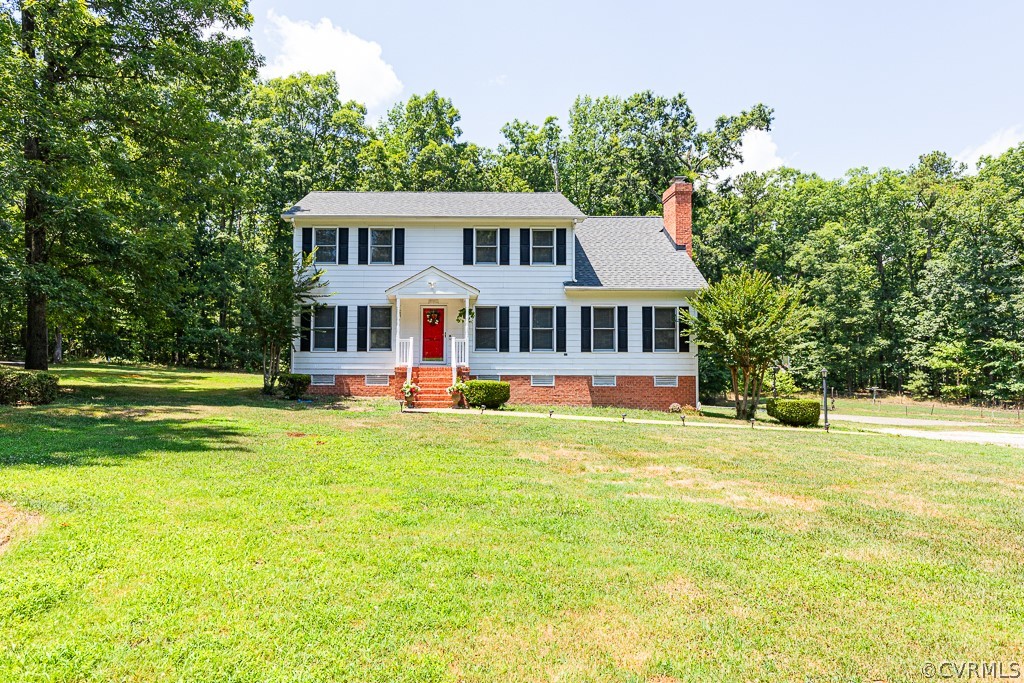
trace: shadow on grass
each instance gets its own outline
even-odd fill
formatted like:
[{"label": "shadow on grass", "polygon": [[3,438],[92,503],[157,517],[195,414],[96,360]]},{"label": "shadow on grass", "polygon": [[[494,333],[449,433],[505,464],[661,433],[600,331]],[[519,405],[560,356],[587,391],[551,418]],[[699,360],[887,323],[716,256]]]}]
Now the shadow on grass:
[{"label": "shadow on grass", "polygon": [[160,452],[185,452],[208,453],[228,450],[238,452],[248,450],[238,444],[241,431],[229,425],[214,425],[183,419],[139,419],[116,412],[101,415],[69,414],[50,411],[30,412],[19,410],[8,413],[0,412],[0,470],[8,466],[68,467],[77,466],[115,466],[126,460],[145,458]]}]

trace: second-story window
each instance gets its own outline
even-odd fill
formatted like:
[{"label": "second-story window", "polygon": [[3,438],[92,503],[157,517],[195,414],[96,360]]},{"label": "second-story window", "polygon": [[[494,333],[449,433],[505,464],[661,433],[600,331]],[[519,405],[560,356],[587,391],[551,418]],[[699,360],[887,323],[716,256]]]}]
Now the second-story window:
[{"label": "second-story window", "polygon": [[475,248],[475,264],[486,264],[496,265],[498,262],[498,229],[475,229],[475,236],[476,241]]},{"label": "second-story window", "polygon": [[531,236],[532,245],[531,264],[555,264],[555,231],[550,229],[534,229]]},{"label": "second-story window", "polygon": [[338,232],[336,228],[319,228],[315,230],[315,243],[316,249],[314,262],[318,264],[336,264],[338,260],[337,257],[337,238]]},{"label": "second-story window", "polygon": [[393,231],[390,229],[381,229],[375,228],[370,230],[370,264],[389,264],[393,263]]}]

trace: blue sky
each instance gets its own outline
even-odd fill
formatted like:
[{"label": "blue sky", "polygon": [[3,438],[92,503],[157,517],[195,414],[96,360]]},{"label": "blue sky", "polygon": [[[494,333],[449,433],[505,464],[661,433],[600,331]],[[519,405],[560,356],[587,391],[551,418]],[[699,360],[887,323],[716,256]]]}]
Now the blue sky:
[{"label": "blue sky", "polygon": [[737,112],[759,101],[775,108],[777,118],[770,134],[750,138],[745,145],[747,167],[761,169],[782,163],[833,177],[855,166],[907,168],[920,154],[937,148],[972,163],[980,153],[997,153],[1024,140],[1024,2],[720,2],[504,2],[327,2],[323,0],[251,0],[256,48],[268,58],[264,74],[271,77],[296,70],[336,71],[343,94],[367,103],[372,119],[396,101],[434,89],[452,99],[461,112],[465,139],[492,146],[501,141],[500,126],[514,117],[539,122],[551,114],[564,120],[576,95],[627,94],[648,88],[665,95],[684,91],[702,126],[710,126],[717,115]]}]

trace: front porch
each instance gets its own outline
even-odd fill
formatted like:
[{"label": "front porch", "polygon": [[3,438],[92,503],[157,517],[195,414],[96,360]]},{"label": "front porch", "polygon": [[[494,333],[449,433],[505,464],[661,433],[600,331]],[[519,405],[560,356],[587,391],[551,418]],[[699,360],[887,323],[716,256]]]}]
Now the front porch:
[{"label": "front porch", "polygon": [[431,378],[430,384],[435,384],[439,369],[447,369],[445,375],[450,381],[444,388],[454,383],[459,375],[468,373],[470,328],[472,306],[479,294],[479,290],[435,267],[431,267],[385,290],[388,299],[394,303],[395,317],[394,338],[396,377],[406,376],[404,381],[415,381],[416,369],[430,369],[422,374]]}]

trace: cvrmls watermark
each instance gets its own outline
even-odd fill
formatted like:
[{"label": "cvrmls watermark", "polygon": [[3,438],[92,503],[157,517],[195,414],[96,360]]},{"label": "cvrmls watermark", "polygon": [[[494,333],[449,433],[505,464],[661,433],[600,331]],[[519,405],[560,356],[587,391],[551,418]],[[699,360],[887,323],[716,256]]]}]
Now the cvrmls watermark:
[{"label": "cvrmls watermark", "polygon": [[938,661],[925,663],[922,670],[925,677],[931,679],[978,680],[1021,680],[1024,675],[1021,662],[1017,661]]}]

